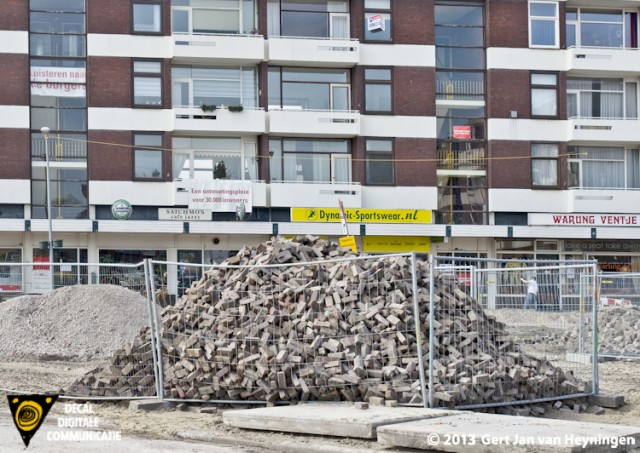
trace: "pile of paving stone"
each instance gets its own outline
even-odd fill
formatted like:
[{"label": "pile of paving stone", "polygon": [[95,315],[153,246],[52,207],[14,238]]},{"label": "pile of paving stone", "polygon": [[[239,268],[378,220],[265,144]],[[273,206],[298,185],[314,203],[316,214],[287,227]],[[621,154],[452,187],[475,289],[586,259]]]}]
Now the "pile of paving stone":
[{"label": "pile of paving stone", "polygon": [[[162,369],[163,391],[167,398],[204,401],[365,401],[381,404],[422,404],[421,374],[429,381],[429,329],[433,330],[433,397],[437,406],[456,406],[512,402],[589,392],[589,385],[541,358],[523,352],[502,325],[444,274],[436,276],[434,323],[430,326],[429,302],[430,295],[428,262],[416,262],[418,321],[415,317],[410,257],[385,255],[359,258],[349,250],[311,235],[289,240],[273,240],[254,247],[246,247],[219,267],[208,270],[175,304],[162,310],[157,328],[160,333],[162,356],[157,366]],[[67,393],[85,396],[141,396],[153,394],[152,329],[146,329],[133,342],[115,353],[108,366],[90,372],[67,389]]]}]

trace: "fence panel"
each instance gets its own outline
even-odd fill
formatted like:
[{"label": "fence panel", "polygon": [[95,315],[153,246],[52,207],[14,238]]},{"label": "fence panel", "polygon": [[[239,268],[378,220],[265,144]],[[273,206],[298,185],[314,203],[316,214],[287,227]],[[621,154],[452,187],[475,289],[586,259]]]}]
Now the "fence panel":
[{"label": "fence panel", "polygon": [[203,275],[202,279],[194,283],[176,303],[165,308],[157,319],[160,338],[158,343],[164,398],[171,400],[265,402],[319,400],[333,401],[392,400],[404,405],[423,405],[414,306],[414,285],[411,255],[393,255],[381,257],[357,257],[273,265],[263,264],[247,265],[201,266],[152,261],[152,267],[179,265],[192,267],[186,272]]},{"label": "fence panel", "polygon": [[[430,349],[448,353],[440,355],[443,360],[433,360],[429,369],[431,406],[481,407],[541,401],[591,394],[597,385],[597,363],[591,364],[595,338],[585,336],[586,326],[595,329],[595,262],[528,262],[526,267],[499,260],[439,257],[433,257],[434,280],[442,282],[432,315],[437,328],[431,338]],[[525,309],[529,282],[535,278],[537,286],[537,297],[529,309]],[[575,347],[568,340],[576,338]]]},{"label": "fence panel", "polygon": [[[156,390],[153,366],[147,366],[146,361],[152,358],[154,351],[151,344],[140,343],[139,333],[147,331],[151,320],[144,264],[62,263],[47,263],[4,264],[4,270],[13,280],[11,288],[4,288],[4,301],[0,303],[0,350],[6,375],[2,379],[4,390],[19,391],[45,391],[60,393],[66,398],[83,398],[89,396],[93,399],[155,396]],[[114,356],[121,357],[123,352],[128,360],[113,360]]]}]

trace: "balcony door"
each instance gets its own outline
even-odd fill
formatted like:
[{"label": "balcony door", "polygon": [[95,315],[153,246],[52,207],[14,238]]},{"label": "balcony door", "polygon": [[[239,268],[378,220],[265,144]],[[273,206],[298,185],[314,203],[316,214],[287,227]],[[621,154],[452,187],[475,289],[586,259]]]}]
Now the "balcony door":
[{"label": "balcony door", "polygon": [[331,84],[331,110],[340,111],[346,111],[350,110],[350,88],[348,84]]}]

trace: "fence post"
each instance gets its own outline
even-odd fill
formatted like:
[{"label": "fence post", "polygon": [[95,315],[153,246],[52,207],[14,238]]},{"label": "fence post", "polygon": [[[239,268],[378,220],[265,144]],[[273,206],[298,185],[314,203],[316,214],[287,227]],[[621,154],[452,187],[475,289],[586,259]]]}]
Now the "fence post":
[{"label": "fence post", "polygon": [[422,332],[418,299],[417,272],[417,257],[415,252],[411,252],[412,272],[412,285],[413,301],[414,319],[416,334],[416,338],[418,357],[419,374],[420,378],[421,388],[423,403],[423,407],[427,408],[428,406],[425,377],[424,363],[422,349]]},{"label": "fence post", "polygon": [[428,337],[429,345],[429,408],[433,408],[433,374],[434,352],[434,327],[435,317],[434,313],[435,309],[435,303],[434,292],[435,286],[434,265],[435,263],[433,254],[430,254],[429,261],[430,259],[429,272],[429,293],[430,297],[429,304],[429,333]]},{"label": "fence post", "polygon": [[153,265],[150,258],[144,259],[145,273],[145,283],[150,297],[147,298],[149,302],[149,309],[151,322],[150,329],[150,333],[153,352],[154,373],[155,377],[157,398],[161,401],[164,399],[164,393],[162,361],[162,348],[161,337],[158,328],[158,321],[156,307],[157,305]]},{"label": "fence post", "polygon": [[592,308],[593,340],[592,369],[593,388],[592,391],[594,395],[599,394],[599,387],[598,364],[599,366],[598,355],[599,344],[598,335],[598,318],[597,281],[597,261],[594,259],[592,266],[592,287],[591,296],[593,301]]}]

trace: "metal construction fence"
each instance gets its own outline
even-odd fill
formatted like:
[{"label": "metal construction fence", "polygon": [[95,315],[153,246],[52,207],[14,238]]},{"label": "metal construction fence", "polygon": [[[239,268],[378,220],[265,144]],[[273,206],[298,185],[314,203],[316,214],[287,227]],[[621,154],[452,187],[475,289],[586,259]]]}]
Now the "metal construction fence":
[{"label": "metal construction fence", "polygon": [[[204,265],[148,260],[136,265],[89,264],[54,265],[54,286],[108,283],[126,287],[147,297],[149,324],[103,362],[65,387],[65,398],[115,399],[149,397],[179,401],[256,403],[311,400],[330,401],[392,401],[409,406],[470,408],[520,404],[583,396],[597,392],[597,335],[583,335],[584,331],[597,332],[595,262],[528,262],[526,267],[505,266],[504,261],[432,256],[428,262],[411,253],[356,257],[339,257],[317,261],[243,265]],[[198,277],[179,298],[169,298],[164,276],[169,269]],[[40,290],[52,279],[49,264],[20,266],[24,293],[33,273],[42,270]],[[539,298],[531,309],[524,310],[528,279],[537,277]],[[60,280],[62,272],[74,275],[74,279]],[[566,340],[578,338],[576,345]]]}]

